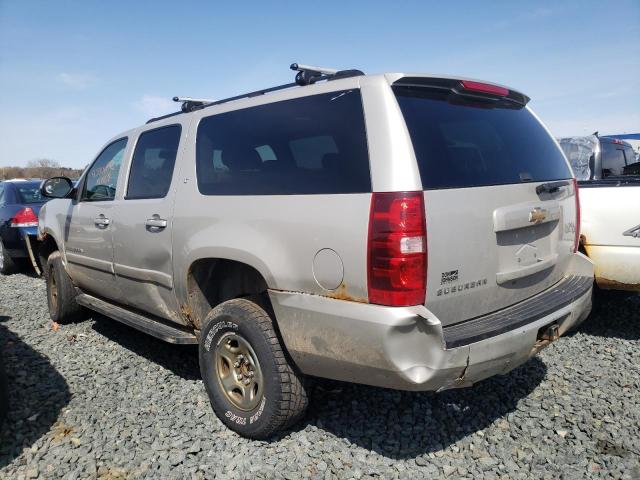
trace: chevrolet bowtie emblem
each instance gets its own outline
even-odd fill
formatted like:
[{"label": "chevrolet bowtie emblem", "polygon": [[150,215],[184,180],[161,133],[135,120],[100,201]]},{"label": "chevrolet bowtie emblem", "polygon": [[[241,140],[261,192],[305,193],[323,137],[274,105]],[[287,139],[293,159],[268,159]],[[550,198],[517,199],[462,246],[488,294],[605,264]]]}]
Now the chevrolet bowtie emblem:
[{"label": "chevrolet bowtie emblem", "polygon": [[536,224],[541,223],[545,220],[547,215],[547,211],[538,207],[537,207],[530,211],[529,216],[529,222]]}]

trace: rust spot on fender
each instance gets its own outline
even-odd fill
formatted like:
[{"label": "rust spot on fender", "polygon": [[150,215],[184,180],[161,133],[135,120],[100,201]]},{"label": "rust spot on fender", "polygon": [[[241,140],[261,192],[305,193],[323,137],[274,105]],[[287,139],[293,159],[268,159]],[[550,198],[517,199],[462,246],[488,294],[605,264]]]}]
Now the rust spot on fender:
[{"label": "rust spot on fender", "polygon": [[470,355],[468,355],[467,358],[465,367],[463,369],[459,375],[455,380],[454,382],[456,385],[460,385],[464,383],[465,381],[470,362]]},{"label": "rust spot on fender", "polygon": [[329,292],[325,296],[329,298],[334,298],[332,299],[351,301],[361,303],[369,303],[367,298],[355,296],[350,294],[344,281],[337,289]]},{"label": "rust spot on fender", "polygon": [[349,293],[345,284],[343,283],[335,290],[322,294],[318,294],[307,292],[292,290],[274,289],[270,289],[276,292],[288,293],[292,293],[296,294],[318,296],[326,298],[356,302],[361,303],[369,303],[367,298],[363,297],[354,296]]},{"label": "rust spot on fender", "polygon": [[199,325],[197,325],[192,311],[189,305],[187,304],[181,304],[180,307],[180,313],[186,321],[188,325],[197,330],[199,329]]},{"label": "rust spot on fender", "polygon": [[603,277],[596,276],[596,283],[601,289],[610,290],[636,291],[640,292],[640,283],[630,284],[625,283]]}]

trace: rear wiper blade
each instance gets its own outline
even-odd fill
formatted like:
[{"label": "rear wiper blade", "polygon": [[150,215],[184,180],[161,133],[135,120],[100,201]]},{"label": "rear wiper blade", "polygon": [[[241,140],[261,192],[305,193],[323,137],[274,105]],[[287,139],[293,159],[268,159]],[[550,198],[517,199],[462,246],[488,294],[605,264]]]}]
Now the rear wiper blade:
[{"label": "rear wiper blade", "polygon": [[543,192],[553,193],[558,191],[562,187],[567,186],[571,183],[568,181],[557,181],[555,182],[551,182],[542,184],[536,187],[536,194],[540,194]]}]

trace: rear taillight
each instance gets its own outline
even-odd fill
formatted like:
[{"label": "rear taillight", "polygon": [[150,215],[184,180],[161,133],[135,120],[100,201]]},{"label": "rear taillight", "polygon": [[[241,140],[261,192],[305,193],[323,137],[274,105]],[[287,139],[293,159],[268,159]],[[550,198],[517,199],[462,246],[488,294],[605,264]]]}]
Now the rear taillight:
[{"label": "rear taillight", "polygon": [[38,219],[35,213],[31,208],[27,207],[17,212],[12,218],[10,223],[11,227],[29,227],[38,226]]},{"label": "rear taillight", "polygon": [[576,253],[579,248],[580,236],[581,220],[581,216],[579,196],[579,188],[576,180],[574,177],[573,181],[574,193],[575,197],[576,219],[575,232],[574,247],[573,252]]},{"label": "rear taillight", "polygon": [[372,193],[368,243],[368,294],[370,303],[393,306],[405,306],[423,304],[425,300],[426,290],[427,258],[427,246],[425,213],[423,192],[406,192]]}]

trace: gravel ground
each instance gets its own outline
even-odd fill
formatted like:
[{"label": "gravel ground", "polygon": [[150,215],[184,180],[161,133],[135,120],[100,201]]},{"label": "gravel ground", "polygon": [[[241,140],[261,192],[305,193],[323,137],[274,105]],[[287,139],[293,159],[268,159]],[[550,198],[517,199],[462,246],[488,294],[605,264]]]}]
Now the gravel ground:
[{"label": "gravel ground", "polygon": [[0,334],[10,386],[10,411],[0,436],[0,478],[249,478],[423,478],[427,477],[474,478],[640,478],[640,297],[610,299],[600,304],[578,332],[553,344],[534,359],[507,375],[490,379],[468,389],[440,393],[410,393],[325,381],[318,381],[305,422],[268,443],[246,440],[225,429],[210,409],[204,389],[200,382],[195,348],[168,345],[111,320],[99,316],[54,330],[48,317],[44,283],[39,279],[20,274],[0,278]]}]

